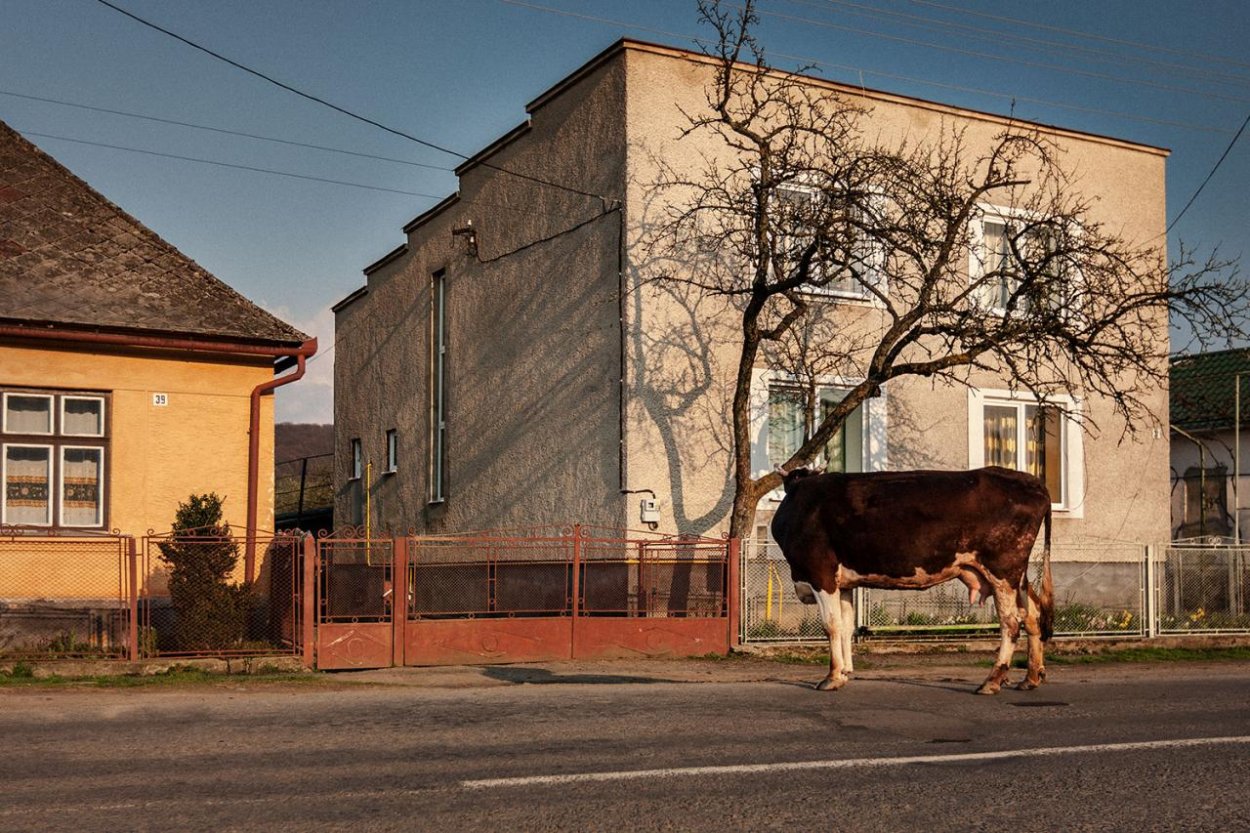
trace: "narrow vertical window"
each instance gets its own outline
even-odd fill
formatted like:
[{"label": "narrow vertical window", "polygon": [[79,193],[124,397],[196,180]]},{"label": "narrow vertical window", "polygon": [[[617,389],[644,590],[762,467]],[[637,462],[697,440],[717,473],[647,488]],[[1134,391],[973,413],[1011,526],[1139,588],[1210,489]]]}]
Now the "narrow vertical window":
[{"label": "narrow vertical window", "polygon": [[386,432],[386,473],[395,473],[397,470],[398,454],[397,433],[397,429],[391,429]]},{"label": "narrow vertical window", "polygon": [[13,444],[4,446],[3,462],[4,496],[4,524],[47,526],[52,524],[52,446],[30,446]]},{"label": "narrow vertical window", "polygon": [[350,479],[354,480],[358,480],[362,477],[363,471],[363,457],[361,441],[359,438],[353,438],[350,443],[351,451],[351,472]]},{"label": "narrow vertical window", "polygon": [[440,502],[446,498],[446,378],[447,344],[446,321],[446,277],[444,271],[434,273],[432,283],[431,324],[431,382],[430,425],[431,431],[430,502]]}]

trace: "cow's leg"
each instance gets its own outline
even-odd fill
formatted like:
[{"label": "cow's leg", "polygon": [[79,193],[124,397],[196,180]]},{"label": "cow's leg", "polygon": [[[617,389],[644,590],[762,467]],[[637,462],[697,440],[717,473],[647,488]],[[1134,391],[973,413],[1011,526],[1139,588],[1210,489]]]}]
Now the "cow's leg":
[{"label": "cow's leg", "polygon": [[853,639],[855,628],[855,614],[853,598],[853,590],[844,589],[840,591],[841,625],[841,642],[843,651],[842,655],[845,673],[848,677],[852,675],[854,670],[853,657]]},{"label": "cow's leg", "polygon": [[1032,690],[1045,681],[1045,675],[1043,644],[1041,637],[1040,608],[1036,596],[1029,587],[1024,587],[1019,594],[1024,602],[1022,610],[1024,627],[1027,634],[1028,656],[1028,670],[1026,678],[1017,685],[1020,690]]},{"label": "cow's leg", "polygon": [[835,690],[843,686],[847,681],[843,656],[842,630],[841,623],[842,615],[838,595],[822,590],[816,590],[816,600],[823,624],[829,639],[830,651],[830,670],[828,675],[816,685],[817,690]]},{"label": "cow's leg", "polygon": [[1000,632],[1001,636],[1000,647],[991,673],[977,690],[977,694],[996,694],[1007,679],[1020,627],[1014,590],[1001,581],[995,581],[994,586],[995,603],[1000,623]]}]

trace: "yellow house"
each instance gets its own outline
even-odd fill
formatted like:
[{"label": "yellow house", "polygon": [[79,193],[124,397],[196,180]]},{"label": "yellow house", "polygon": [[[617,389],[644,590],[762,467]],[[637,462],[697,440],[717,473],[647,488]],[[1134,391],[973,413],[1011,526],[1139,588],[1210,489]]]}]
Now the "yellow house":
[{"label": "yellow house", "polygon": [[[226,521],[240,534],[273,528],[273,388],[299,378],[317,342],[242,297],[4,124],[0,123],[0,476],[0,524],[49,534],[76,535],[116,530],[134,536],[169,529],[178,504],[193,493],[215,492],[225,498]],[[255,576],[255,546],[248,546],[244,568],[249,579]]]}]

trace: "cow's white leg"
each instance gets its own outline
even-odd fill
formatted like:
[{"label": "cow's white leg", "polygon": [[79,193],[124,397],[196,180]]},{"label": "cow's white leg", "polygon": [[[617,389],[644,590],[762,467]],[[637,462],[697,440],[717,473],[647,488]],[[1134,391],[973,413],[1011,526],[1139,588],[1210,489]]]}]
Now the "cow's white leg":
[{"label": "cow's white leg", "polygon": [[842,627],[841,634],[841,641],[843,652],[843,663],[845,672],[848,677],[853,674],[854,669],[852,648],[855,628],[855,613],[853,599],[853,590],[843,589],[840,593],[841,623]]},{"label": "cow's white leg", "polygon": [[843,657],[842,628],[841,623],[842,615],[839,598],[835,594],[822,590],[816,590],[815,595],[822,621],[829,639],[830,651],[830,671],[826,678],[819,682],[816,686],[818,690],[835,690],[843,686],[847,681]]},{"label": "cow's white leg", "polygon": [[1017,611],[1015,591],[1004,582],[994,581],[995,604],[1000,622],[1001,641],[995,664],[990,674],[977,690],[977,694],[996,694],[1007,679],[1020,627],[1020,623]]},{"label": "cow's white leg", "polygon": [[1030,588],[1026,587],[1018,594],[1024,598],[1023,619],[1025,630],[1027,634],[1028,666],[1027,677],[1016,686],[1022,690],[1031,690],[1044,682],[1046,676],[1044,662],[1043,645],[1041,637],[1040,608],[1036,597]]}]

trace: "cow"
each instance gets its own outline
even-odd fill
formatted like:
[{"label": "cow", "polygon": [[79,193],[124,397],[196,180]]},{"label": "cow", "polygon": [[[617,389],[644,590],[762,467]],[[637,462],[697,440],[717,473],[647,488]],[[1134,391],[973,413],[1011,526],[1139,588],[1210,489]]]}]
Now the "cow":
[{"label": "cow", "polygon": [[[1001,642],[993,669],[976,693],[995,695],[1006,682],[1022,621],[1028,637],[1028,672],[1017,688],[1031,690],[1045,681],[1043,645],[1053,633],[1053,585],[1050,566],[1051,499],[1044,483],[1032,475],[995,466],[968,471],[913,471],[852,474],[816,473],[804,468],[783,473],[785,494],[771,522],[772,533],[789,564],[797,595],[804,603],[817,605],[830,645],[830,673],[815,686],[822,691],[842,688],[853,670],[851,646],[854,624],[851,590],[856,587],[921,590],[956,578],[968,586],[973,605],[993,595],[1000,624]],[[1045,536],[1040,596],[1030,587],[1028,575],[1030,553],[1043,523]]]}]

